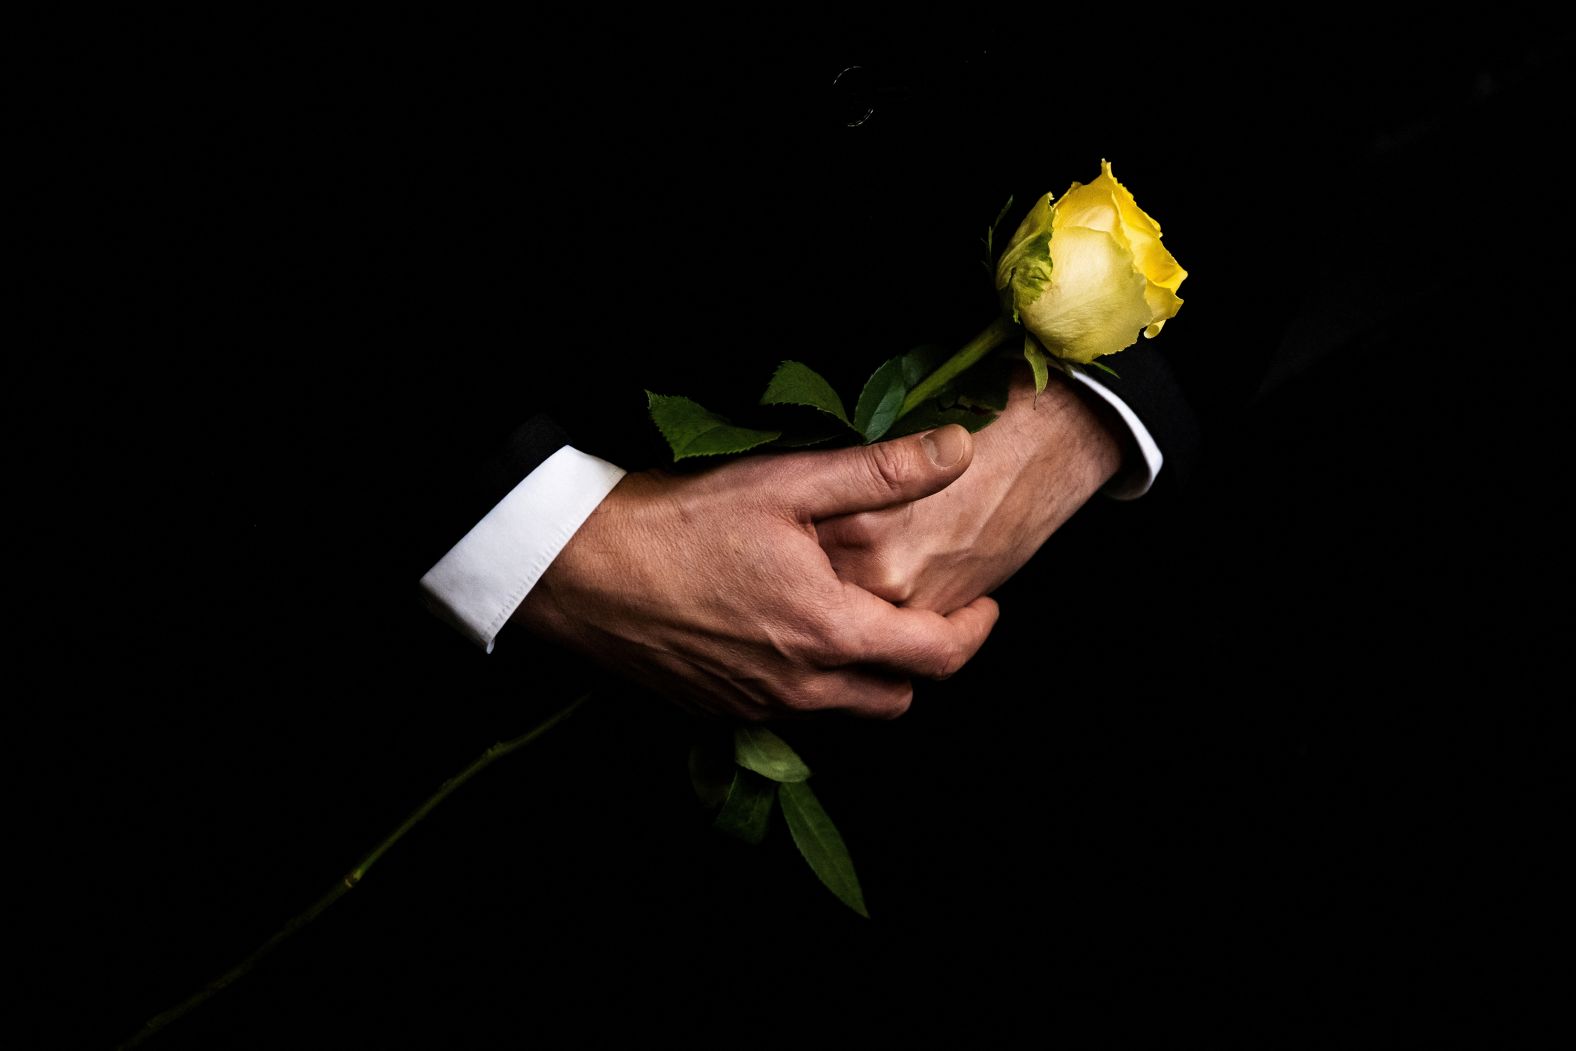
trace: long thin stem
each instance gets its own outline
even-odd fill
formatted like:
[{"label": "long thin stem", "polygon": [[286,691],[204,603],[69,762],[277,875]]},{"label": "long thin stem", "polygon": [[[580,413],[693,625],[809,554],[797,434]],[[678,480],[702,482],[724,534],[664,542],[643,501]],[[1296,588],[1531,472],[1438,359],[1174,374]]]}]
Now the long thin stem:
[{"label": "long thin stem", "polygon": [[900,419],[938,392],[942,387],[1019,331],[1020,326],[1009,317],[1002,314],[929,376],[912,389],[905,398],[896,418]]},{"label": "long thin stem", "polygon": [[511,740],[494,744],[460,773],[446,781],[399,826],[307,909],[291,919],[277,932],[244,959],[183,1001],[150,1019],[137,1033],[119,1046],[122,1050],[136,1047],[242,977],[280,944],[308,924],[361,881],[376,862],[416,824],[458,788],[493,762],[530,743],[569,717],[591,694],[584,694],[528,732]]}]

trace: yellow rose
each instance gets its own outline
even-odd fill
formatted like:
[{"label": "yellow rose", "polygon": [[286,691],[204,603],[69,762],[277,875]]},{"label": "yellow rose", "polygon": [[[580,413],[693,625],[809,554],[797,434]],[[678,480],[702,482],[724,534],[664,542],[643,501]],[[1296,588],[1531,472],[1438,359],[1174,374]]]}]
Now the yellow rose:
[{"label": "yellow rose", "polygon": [[1110,163],[1103,160],[1101,176],[1087,186],[1076,182],[1054,203],[1048,194],[1039,200],[1019,227],[999,260],[995,282],[1009,311],[1053,356],[1083,364],[1133,345],[1140,331],[1153,338],[1183,304],[1175,292],[1187,275],[1161,243],[1161,227],[1138,206],[1132,194],[1113,177]]}]

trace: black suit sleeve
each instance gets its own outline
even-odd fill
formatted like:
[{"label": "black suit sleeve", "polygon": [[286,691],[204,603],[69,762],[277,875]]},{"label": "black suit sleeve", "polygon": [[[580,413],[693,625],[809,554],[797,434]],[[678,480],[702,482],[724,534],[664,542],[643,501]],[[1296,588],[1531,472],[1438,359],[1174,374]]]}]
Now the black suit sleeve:
[{"label": "black suit sleeve", "polygon": [[1163,454],[1163,466],[1155,484],[1157,492],[1185,485],[1196,465],[1200,454],[1199,425],[1194,411],[1163,350],[1142,342],[1123,351],[1114,363],[1116,375],[1101,373],[1096,377],[1098,382],[1120,398],[1139,418]]},{"label": "black suit sleeve", "polygon": [[560,448],[570,443],[568,436],[549,416],[537,414],[515,428],[494,451],[471,469],[461,473],[463,481],[452,489],[452,498],[440,502],[429,520],[428,535],[418,542],[422,551],[431,554],[434,562],[526,477]]}]

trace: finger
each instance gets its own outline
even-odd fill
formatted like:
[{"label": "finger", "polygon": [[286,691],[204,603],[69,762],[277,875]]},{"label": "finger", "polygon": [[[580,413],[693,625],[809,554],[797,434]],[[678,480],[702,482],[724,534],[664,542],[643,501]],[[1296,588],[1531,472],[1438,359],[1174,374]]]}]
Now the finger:
[{"label": "finger", "polygon": [[798,698],[797,709],[803,711],[842,710],[861,718],[892,719],[904,714],[910,707],[913,697],[913,687],[910,679],[874,669],[849,667],[826,674],[806,696]]},{"label": "finger", "polygon": [[953,424],[917,435],[871,445],[831,451],[796,454],[780,458],[789,475],[784,496],[805,520],[878,510],[925,497],[946,487],[967,469],[973,453],[973,438],[963,427]]},{"label": "finger", "polygon": [[855,587],[864,598],[852,603],[852,630],[858,641],[856,662],[873,664],[901,674],[941,679],[958,672],[978,651],[999,619],[999,607],[994,600],[984,595],[947,615],[912,607],[896,607]]}]

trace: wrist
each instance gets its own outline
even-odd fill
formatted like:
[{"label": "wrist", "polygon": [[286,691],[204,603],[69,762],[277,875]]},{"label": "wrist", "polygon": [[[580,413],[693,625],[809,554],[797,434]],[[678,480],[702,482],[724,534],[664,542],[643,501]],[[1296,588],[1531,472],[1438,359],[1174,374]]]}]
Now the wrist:
[{"label": "wrist", "polygon": [[[1045,389],[1036,395],[1030,369],[1025,365],[1015,372],[1002,422],[1007,422],[1013,439],[1027,455],[1032,456],[1063,483],[1091,496],[1120,472],[1136,453],[1129,430],[1111,406],[1059,373],[1052,371]],[[995,425],[981,433],[988,435]]]},{"label": "wrist", "polygon": [[604,536],[604,532],[624,515],[629,494],[640,482],[638,474],[630,473],[621,478],[587,517],[541,574],[536,586],[526,595],[511,619],[536,634],[557,642],[573,644],[578,634],[574,611],[605,588],[604,575],[618,576],[622,554]]}]

